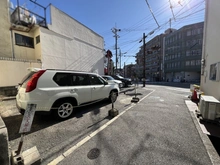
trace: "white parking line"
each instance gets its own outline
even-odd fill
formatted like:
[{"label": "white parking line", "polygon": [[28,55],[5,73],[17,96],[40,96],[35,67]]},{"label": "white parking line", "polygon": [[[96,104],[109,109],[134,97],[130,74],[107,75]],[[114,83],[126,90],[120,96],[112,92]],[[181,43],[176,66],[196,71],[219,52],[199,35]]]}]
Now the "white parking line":
[{"label": "white parking line", "polygon": [[[88,141],[93,137],[103,130],[117,119],[127,111],[132,108],[135,104],[133,102],[130,107],[129,107],[125,110],[115,117],[99,128],[93,132],[89,135],[87,136],[82,140],[69,149],[61,155],[59,156],[55,159],[49,163],[47,164],[50,165],[56,165],[72,153],[78,148],[84,144]],[[151,90],[153,91],[151,92],[147,95],[141,99],[140,99],[139,103],[140,102],[147,97],[152,94],[155,90]]]}]

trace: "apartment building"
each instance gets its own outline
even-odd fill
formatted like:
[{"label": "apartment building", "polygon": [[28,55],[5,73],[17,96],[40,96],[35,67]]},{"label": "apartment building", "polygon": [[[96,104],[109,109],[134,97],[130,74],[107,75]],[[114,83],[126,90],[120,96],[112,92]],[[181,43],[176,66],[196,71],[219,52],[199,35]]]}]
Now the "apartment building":
[{"label": "apartment building", "polygon": [[139,51],[136,55],[136,60],[137,64],[136,68],[138,77],[143,79],[144,75],[143,69],[145,64],[145,78],[149,81],[162,81],[163,79],[162,65],[163,61],[163,38],[165,35],[166,34],[161,34],[159,35],[158,35],[149,41],[145,43],[145,63],[144,61],[144,56],[143,58],[144,50],[143,46],[141,46]]},{"label": "apartment building", "polygon": [[203,32],[204,22],[199,22],[201,23],[190,24],[192,25],[187,25],[165,36],[164,43],[165,41],[164,54],[164,73],[165,77],[164,77],[166,81],[179,82],[187,81],[188,82],[198,82],[200,81],[201,69],[201,58],[202,54],[203,38]]},{"label": "apartment building", "polygon": [[125,65],[124,68],[124,77],[129,78],[135,79],[133,78],[135,78],[137,74],[136,73],[136,65],[134,64],[127,64],[129,65]]},{"label": "apartment building", "polygon": [[136,55],[136,60],[137,64],[136,68],[137,74],[139,78],[143,78],[144,74],[143,69],[145,64],[145,78],[149,81],[160,81],[181,82],[185,81],[192,82],[200,82],[201,66],[202,47],[203,39],[203,30],[204,22],[194,23],[196,24],[187,25],[177,30],[175,29],[168,29],[162,34],[158,35],[149,41],[145,45],[145,62],[143,56],[144,52],[143,46],[141,46],[139,51]]}]

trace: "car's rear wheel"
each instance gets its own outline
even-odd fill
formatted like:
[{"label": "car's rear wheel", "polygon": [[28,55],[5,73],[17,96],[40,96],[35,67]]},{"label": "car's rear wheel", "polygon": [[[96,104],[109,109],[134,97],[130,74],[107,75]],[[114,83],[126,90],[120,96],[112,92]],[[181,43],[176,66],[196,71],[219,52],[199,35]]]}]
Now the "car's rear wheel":
[{"label": "car's rear wheel", "polygon": [[74,107],[73,103],[69,100],[64,100],[57,102],[54,107],[53,109],[54,109],[53,113],[56,118],[62,120],[64,120],[68,118],[72,115]]}]

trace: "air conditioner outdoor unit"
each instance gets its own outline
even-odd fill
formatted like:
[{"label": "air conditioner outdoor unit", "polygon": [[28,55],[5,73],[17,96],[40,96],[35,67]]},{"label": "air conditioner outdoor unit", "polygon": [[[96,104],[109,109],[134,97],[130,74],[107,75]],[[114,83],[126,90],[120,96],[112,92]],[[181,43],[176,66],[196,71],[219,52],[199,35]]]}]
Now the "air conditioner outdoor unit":
[{"label": "air conditioner outdoor unit", "polygon": [[203,118],[203,119],[214,120],[220,117],[220,102],[215,98],[213,96],[201,95],[199,106],[199,109],[201,114]]}]

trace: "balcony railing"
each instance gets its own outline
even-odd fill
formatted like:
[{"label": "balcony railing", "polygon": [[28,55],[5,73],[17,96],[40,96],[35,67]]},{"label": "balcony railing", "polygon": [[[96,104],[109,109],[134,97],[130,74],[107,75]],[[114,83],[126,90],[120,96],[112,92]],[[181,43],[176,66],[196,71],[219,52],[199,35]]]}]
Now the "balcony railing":
[{"label": "balcony railing", "polygon": [[16,25],[19,25],[24,26],[30,28],[31,28],[36,24],[40,26],[46,27],[47,26],[46,22],[46,18],[39,15],[35,13],[20,6],[19,6],[15,8],[11,15],[11,19],[12,27],[15,28],[16,28]]}]

